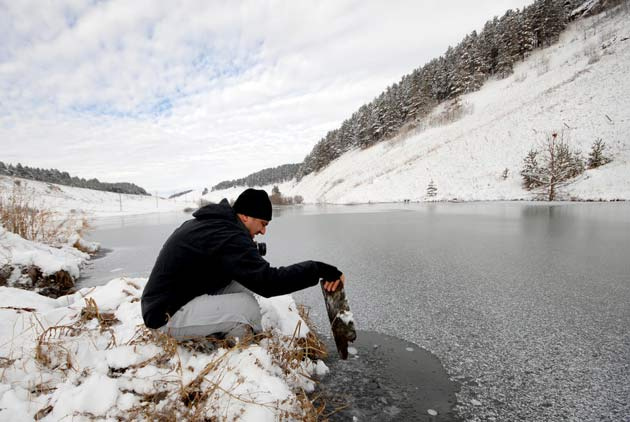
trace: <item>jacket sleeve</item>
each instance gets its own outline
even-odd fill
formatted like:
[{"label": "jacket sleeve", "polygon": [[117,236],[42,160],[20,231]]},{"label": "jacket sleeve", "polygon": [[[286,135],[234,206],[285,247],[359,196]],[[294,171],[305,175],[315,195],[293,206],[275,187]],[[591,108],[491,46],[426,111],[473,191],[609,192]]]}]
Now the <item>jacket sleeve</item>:
[{"label": "jacket sleeve", "polygon": [[287,294],[315,285],[319,282],[318,265],[313,261],[306,261],[283,267],[274,268],[265,260],[260,255],[255,245],[244,232],[243,236],[235,235],[222,245],[219,258],[223,273],[228,277],[240,283],[257,294],[266,297],[270,297]]}]

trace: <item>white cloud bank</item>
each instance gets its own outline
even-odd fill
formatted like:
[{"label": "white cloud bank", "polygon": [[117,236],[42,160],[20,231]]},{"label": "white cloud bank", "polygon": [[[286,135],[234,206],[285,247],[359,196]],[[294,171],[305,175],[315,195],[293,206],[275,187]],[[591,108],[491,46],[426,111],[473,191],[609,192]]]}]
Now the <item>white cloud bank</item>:
[{"label": "white cloud bank", "polygon": [[93,177],[108,181],[132,181],[154,192],[206,186],[271,166],[300,161],[324,134],[405,74],[445,51],[473,29],[480,30],[484,22],[510,8],[522,7],[532,1],[403,1],[392,3],[372,1],[301,2],[137,1],[98,2],[70,0],[51,3],[0,1],[0,129],[1,161],[40,167],[56,167],[86,178]]}]

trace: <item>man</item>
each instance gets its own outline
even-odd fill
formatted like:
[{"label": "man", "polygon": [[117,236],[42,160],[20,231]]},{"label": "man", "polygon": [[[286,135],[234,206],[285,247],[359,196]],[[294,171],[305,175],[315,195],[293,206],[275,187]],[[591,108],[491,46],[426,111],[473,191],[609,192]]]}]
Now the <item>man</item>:
[{"label": "man", "polygon": [[344,275],[335,267],[318,261],[306,261],[285,267],[273,268],[262,258],[253,239],[258,234],[264,235],[272,216],[272,206],[267,194],[264,190],[247,189],[237,199],[232,208],[226,199],[217,204],[212,204],[202,207],[193,214],[194,218],[183,223],[168,239],[160,252],[143,293],[141,303],[143,318],[146,326],[165,332],[180,340],[221,333],[228,337],[243,338],[252,333],[262,331],[260,308],[252,292],[267,297],[287,294],[315,285],[323,278],[325,290],[334,291],[344,280]]}]

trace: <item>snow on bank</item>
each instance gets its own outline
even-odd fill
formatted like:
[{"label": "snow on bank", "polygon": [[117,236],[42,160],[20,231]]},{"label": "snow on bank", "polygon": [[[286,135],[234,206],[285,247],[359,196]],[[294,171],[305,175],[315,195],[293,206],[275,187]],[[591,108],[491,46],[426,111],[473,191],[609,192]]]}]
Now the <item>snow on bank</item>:
[{"label": "snow on bank", "polygon": [[7,196],[11,194],[13,187],[16,182],[26,187],[28,194],[33,197],[35,204],[38,208],[50,209],[63,214],[67,214],[80,212],[86,213],[88,217],[99,217],[119,215],[129,215],[162,212],[182,211],[186,208],[197,208],[197,202],[191,196],[184,196],[183,198],[165,199],[153,196],[121,194],[67,186],[4,176],[0,176],[0,195]]},{"label": "snow on bank", "polygon": [[[314,389],[314,383],[309,377],[316,373],[326,372],[321,361],[316,363],[307,358],[291,360],[291,338],[294,334],[296,320],[305,327],[290,296],[261,300],[263,327],[273,334],[256,344],[228,349],[221,347],[211,353],[198,352],[175,342],[167,336],[155,334],[143,326],[140,310],[140,296],[146,279],[117,278],[102,286],[82,290],[72,295],[52,299],[27,291],[0,286],[0,420],[33,420],[54,421],[66,419],[75,421],[99,419],[122,420],[142,420],[163,418],[259,421],[282,419],[302,419],[310,404],[302,392]],[[306,336],[306,330],[301,330],[298,337]]]},{"label": "snow on bank", "polygon": [[[310,174],[299,182],[279,187],[284,195],[302,195],[306,203],[352,203],[416,201],[428,200],[427,187],[432,179],[437,187],[436,200],[507,200],[534,199],[534,194],[522,189],[520,172],[523,158],[532,147],[537,148],[552,131],[561,132],[572,148],[579,148],[586,158],[594,141],[600,137],[607,145],[614,162],[600,168],[587,171],[563,191],[565,199],[594,200],[630,199],[630,79],[627,74],[630,67],[630,16],[626,8],[621,5],[618,9],[571,24],[556,45],[536,51],[523,62],[515,66],[514,75],[502,80],[489,80],[481,90],[461,97],[461,102],[469,112],[459,120],[416,133],[400,136],[367,149],[350,151],[316,174]],[[234,197],[241,188],[208,193],[214,198]],[[502,176],[506,168],[508,172],[506,180]],[[441,113],[439,107],[433,115]]]},{"label": "snow on bank", "polygon": [[70,244],[64,245],[58,248],[24,239],[18,235],[8,231],[0,225],[0,269],[5,269],[9,273],[5,275],[8,285],[30,284],[30,278],[27,283],[24,278],[28,277],[24,272],[31,267],[38,267],[45,278],[60,271],[65,271],[75,280],[79,278],[81,268],[91,257],[87,254],[71,246],[75,243],[81,244],[88,250],[97,249],[97,244],[84,241],[77,236],[72,238]]}]

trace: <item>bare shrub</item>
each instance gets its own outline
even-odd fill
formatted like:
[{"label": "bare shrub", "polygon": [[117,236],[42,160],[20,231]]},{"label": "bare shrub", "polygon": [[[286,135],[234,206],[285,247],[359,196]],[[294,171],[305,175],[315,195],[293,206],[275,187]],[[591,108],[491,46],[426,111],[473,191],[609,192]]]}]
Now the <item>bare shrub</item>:
[{"label": "bare shrub", "polygon": [[35,192],[26,185],[17,179],[9,191],[0,191],[0,223],[5,229],[18,235],[25,239],[54,245],[65,243],[77,233],[80,237],[90,228],[86,218],[73,214],[63,217],[51,210],[44,207],[38,207],[35,202]]}]

